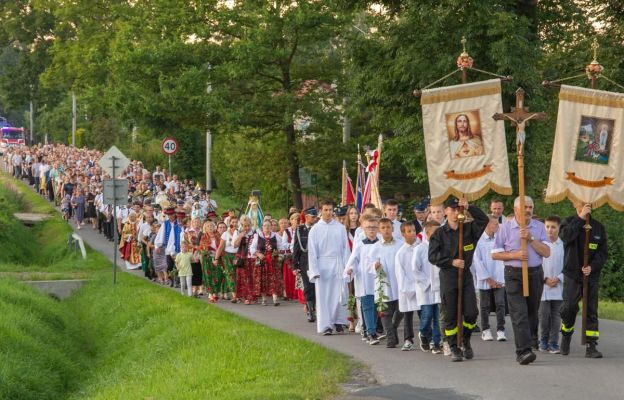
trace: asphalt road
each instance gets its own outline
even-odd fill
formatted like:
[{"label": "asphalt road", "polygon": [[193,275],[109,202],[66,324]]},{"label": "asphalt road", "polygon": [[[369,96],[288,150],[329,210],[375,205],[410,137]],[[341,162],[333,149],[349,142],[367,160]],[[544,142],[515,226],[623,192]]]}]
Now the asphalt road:
[{"label": "asphalt road", "polygon": [[[232,304],[228,302],[217,303],[218,307],[280,330],[294,334],[350,356],[368,366],[378,384],[370,383],[370,387],[345,395],[340,399],[367,399],[457,400],[472,399],[497,400],[555,399],[570,400],[624,400],[624,323],[604,320],[600,324],[601,337],[598,348],[604,353],[605,358],[597,360],[584,358],[584,348],[580,346],[580,338],[575,335],[570,355],[566,357],[539,352],[536,362],[528,366],[521,366],[516,363],[511,325],[507,319],[508,342],[483,342],[478,334],[474,334],[472,340],[475,356],[473,360],[456,363],[449,362],[451,358],[419,351],[403,352],[399,349],[388,349],[383,346],[368,346],[361,341],[359,334],[350,334],[323,336],[316,333],[315,325],[307,322],[298,302],[281,302],[280,307],[254,305]],[[103,253],[112,261],[113,257],[113,244],[87,226],[77,232],[93,248]],[[142,272],[134,271],[136,275],[142,276]],[[496,322],[493,314],[490,321]],[[576,322],[580,330],[580,319]]]}]

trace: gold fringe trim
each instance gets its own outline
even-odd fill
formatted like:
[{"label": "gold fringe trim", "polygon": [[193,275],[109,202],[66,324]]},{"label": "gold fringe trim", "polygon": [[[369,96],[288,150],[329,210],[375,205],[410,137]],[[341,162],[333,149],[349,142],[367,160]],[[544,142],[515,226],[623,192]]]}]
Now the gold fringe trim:
[{"label": "gold fringe trim", "polygon": [[431,93],[423,92],[421,99],[421,105],[425,105],[445,102],[476,97],[498,94],[501,93],[500,83],[497,87],[490,87],[458,90],[450,93]]},{"label": "gold fringe trim", "polygon": [[507,196],[512,194],[512,187],[504,187],[490,181],[488,184],[481,189],[475,192],[467,193],[463,192],[452,187],[448,188],[442,196],[432,197],[430,203],[433,205],[437,205],[442,204],[450,195],[454,196],[458,198],[465,197],[469,201],[473,201],[479,199],[492,190],[501,195]]},{"label": "gold fringe trim", "polygon": [[605,177],[601,180],[588,180],[577,177],[574,172],[566,172],[566,180],[569,180],[578,185],[593,188],[603,187],[608,185],[612,185],[615,178],[609,177]]},{"label": "gold fringe trim", "polygon": [[474,179],[485,175],[492,172],[492,164],[485,164],[482,169],[466,173],[456,173],[455,170],[445,171],[444,174],[447,175],[447,179],[464,180]]},{"label": "gold fringe trim", "polygon": [[616,97],[618,98],[599,98],[592,96],[579,94],[577,93],[572,93],[562,90],[559,96],[559,101],[564,100],[578,103],[601,106],[604,106],[616,108],[624,108],[624,99],[621,94]]},{"label": "gold fringe trim", "polygon": [[614,201],[610,196],[606,194],[592,201],[587,201],[578,197],[571,193],[569,189],[567,189],[559,194],[547,195],[544,199],[546,203],[558,203],[566,199],[570,200],[572,203],[576,203],[581,202],[586,203],[588,202],[592,204],[592,208],[598,208],[606,204],[607,204],[612,208],[617,211],[624,211],[624,204]]}]

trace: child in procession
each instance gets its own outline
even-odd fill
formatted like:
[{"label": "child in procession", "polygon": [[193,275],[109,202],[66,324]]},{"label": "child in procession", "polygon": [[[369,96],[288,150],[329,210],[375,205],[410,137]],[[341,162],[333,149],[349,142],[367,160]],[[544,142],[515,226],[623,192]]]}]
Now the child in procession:
[{"label": "child in procession", "polygon": [[416,289],[416,278],[414,272],[412,259],[418,244],[416,229],[412,221],[402,222],[400,227],[400,231],[404,241],[395,256],[395,272],[398,285],[399,299],[398,304],[400,313],[403,313],[404,318],[405,340],[401,351],[407,351],[412,350],[414,345],[413,318],[414,311],[420,310]]},{"label": "child in procession", "polygon": [[559,341],[559,331],[561,324],[561,317],[560,312],[563,301],[563,282],[564,248],[563,241],[559,238],[559,234],[561,219],[557,216],[549,216],[545,221],[545,227],[548,240],[546,243],[550,249],[550,257],[544,259],[542,264],[544,272],[544,287],[538,312],[540,331],[540,337],[539,350],[543,352],[547,351],[553,354],[560,354]]},{"label": "child in procession", "polygon": [[190,298],[192,295],[192,272],[191,263],[193,255],[191,251],[191,247],[189,243],[184,240],[181,245],[181,252],[176,255],[175,259],[175,263],[177,271],[177,274],[180,280],[180,290],[183,296],[187,290],[187,294]]}]

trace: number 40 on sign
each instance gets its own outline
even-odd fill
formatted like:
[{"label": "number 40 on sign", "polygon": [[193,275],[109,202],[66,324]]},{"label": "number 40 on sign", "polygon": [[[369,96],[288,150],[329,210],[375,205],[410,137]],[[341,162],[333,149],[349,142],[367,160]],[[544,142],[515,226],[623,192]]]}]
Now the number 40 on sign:
[{"label": "number 40 on sign", "polygon": [[179,147],[178,143],[174,138],[170,137],[167,137],[163,140],[162,145],[162,150],[164,154],[169,156],[173,155],[177,152]]}]

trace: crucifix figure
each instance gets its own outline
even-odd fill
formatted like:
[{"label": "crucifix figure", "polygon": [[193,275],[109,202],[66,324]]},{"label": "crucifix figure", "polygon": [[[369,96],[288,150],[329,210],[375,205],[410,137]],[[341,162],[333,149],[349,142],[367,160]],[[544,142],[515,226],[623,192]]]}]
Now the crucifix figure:
[{"label": "crucifix figure", "polygon": [[[530,119],[541,120],[546,118],[546,114],[542,112],[530,113],[527,107],[524,107],[524,98],[525,92],[520,86],[516,91],[516,107],[513,106],[510,113],[497,113],[493,115],[493,120],[505,120],[509,121],[516,126],[516,138],[517,152],[519,199],[519,207],[524,213],[525,207],[524,161],[524,144],[526,136],[525,129],[526,124]],[[528,260],[523,260],[521,264],[522,268],[523,293],[524,297],[529,297],[528,276]],[[521,252],[527,253],[527,239],[521,240]],[[525,229],[527,225],[523,217],[519,223],[521,229]]]}]

